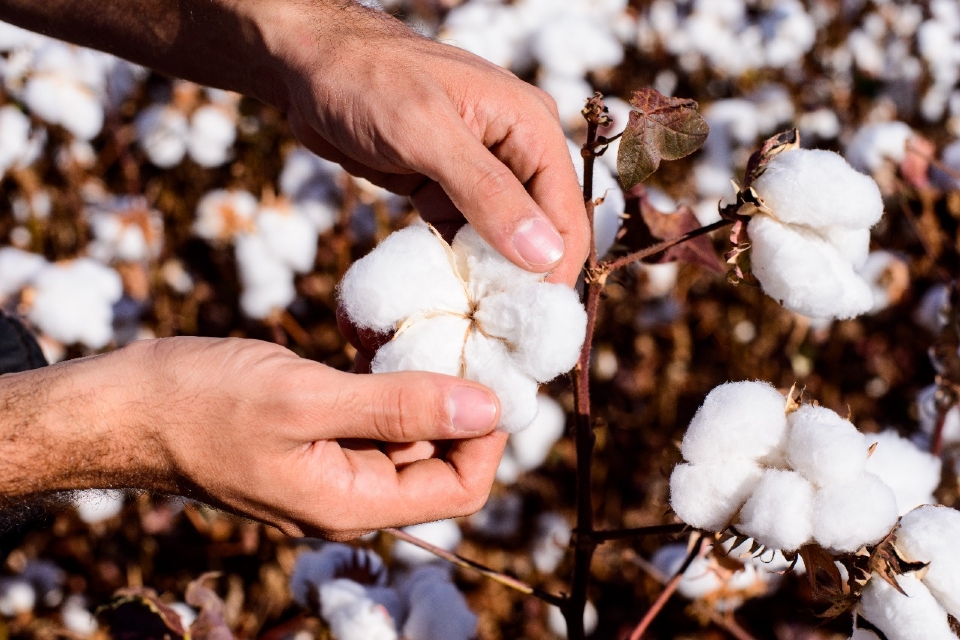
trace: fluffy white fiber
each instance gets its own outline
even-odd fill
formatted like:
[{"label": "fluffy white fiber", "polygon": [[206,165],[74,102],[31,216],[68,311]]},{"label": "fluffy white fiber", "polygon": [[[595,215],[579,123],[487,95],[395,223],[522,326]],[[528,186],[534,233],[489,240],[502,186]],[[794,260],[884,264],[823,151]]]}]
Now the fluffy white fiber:
[{"label": "fluffy white fiber", "polygon": [[[625,210],[625,198],[617,180],[615,165],[616,149],[609,149],[601,158],[609,157],[613,162],[613,166],[603,162],[597,162],[594,166],[593,195],[595,199],[603,197],[603,202],[594,208],[594,237],[598,255],[602,257],[610,250],[614,243],[623,221],[622,216]],[[577,175],[582,180],[584,164],[579,145],[567,140],[568,147]],[[617,131],[618,132],[625,126],[625,121]]]},{"label": "fluffy white fiber", "polygon": [[161,168],[169,168],[179,164],[185,155],[190,134],[189,122],[187,116],[174,106],[167,104],[153,104],[139,112],[134,121],[134,128],[138,143],[151,163]]},{"label": "fluffy white fiber", "polygon": [[946,507],[928,505],[917,508],[903,516],[896,534],[896,547],[904,558],[910,561],[929,563],[922,580],[949,613],[954,616],[960,616],[960,522],[960,511]]},{"label": "fluffy white fiber", "polygon": [[786,451],[787,459],[791,467],[819,487],[825,487],[850,480],[860,475],[864,470],[868,453],[868,446],[865,436],[857,430],[855,426],[828,408],[805,404],[788,417],[790,428]]},{"label": "fluffy white fiber", "polygon": [[585,331],[586,315],[574,291],[562,285],[543,283],[540,276],[516,267],[490,247],[469,225],[462,229],[449,247],[428,226],[416,225],[392,234],[368,255],[351,266],[340,285],[340,301],[351,320],[360,327],[394,335],[393,339],[380,349],[371,366],[374,373],[407,370],[424,370],[463,376],[491,387],[501,401],[501,429],[513,432],[527,427],[537,415],[537,385],[567,371],[576,362]]},{"label": "fluffy white fiber", "polygon": [[767,469],[751,495],[741,510],[738,530],[770,548],[788,551],[796,550],[811,539],[813,531],[812,519],[815,488],[809,481],[796,472],[778,469]]},{"label": "fluffy white fiber", "polygon": [[319,592],[322,616],[329,626],[333,637],[339,640],[395,640],[399,637],[395,624],[386,608],[369,597],[363,586],[346,579],[337,579],[322,585]]},{"label": "fluffy white fiber", "polygon": [[817,543],[826,548],[841,552],[855,552],[862,546],[878,542],[891,531],[898,518],[896,499],[892,490],[875,475],[865,472],[856,477],[819,489],[814,498],[813,523],[813,536]]},{"label": "fluffy white fiber", "polygon": [[906,144],[913,135],[912,129],[905,123],[897,121],[874,123],[864,125],[858,130],[847,146],[844,155],[853,167],[864,173],[872,173],[888,162],[898,163],[902,161],[906,153]]},{"label": "fluffy white fiber", "polygon": [[731,460],[756,460],[769,454],[780,446],[786,432],[785,398],[771,384],[755,381],[742,381],[722,384],[712,390],[694,416],[683,438],[681,452],[685,460],[698,464],[722,464]]},{"label": "fluffy white fiber", "polygon": [[897,578],[898,583],[907,596],[903,595],[877,575],[873,575],[861,594],[860,613],[884,634],[888,640],[956,640],[956,636],[951,631],[946,612],[937,600],[921,582],[912,575],[902,575]]},{"label": "fluffy white fiber", "polygon": [[940,484],[942,463],[940,458],[920,449],[911,441],[901,437],[893,430],[867,436],[868,445],[876,444],[874,451],[867,461],[865,470],[876,475],[893,490],[897,501],[898,513],[902,515],[921,505],[937,503],[933,493]]},{"label": "fluffy white fiber", "polygon": [[29,613],[33,611],[36,604],[37,596],[36,591],[30,583],[22,579],[16,578],[0,578],[0,615],[11,618],[19,614]]},{"label": "fluffy white fiber", "polygon": [[537,517],[536,534],[532,548],[531,555],[534,565],[539,572],[546,574],[552,574],[562,561],[569,547],[572,532],[569,522],[562,514],[555,512],[544,512]]},{"label": "fluffy white fiber", "polygon": [[[556,605],[549,605],[548,610],[548,627],[552,633],[561,638],[567,638],[567,628],[566,621],[561,610]],[[599,615],[595,605],[589,599],[585,605],[583,617],[583,624],[585,633],[588,637],[595,631],[599,623]]]},{"label": "fluffy white fiber", "polygon": [[198,108],[191,116],[189,135],[187,139],[187,151],[192,159],[203,167],[217,167],[229,161],[231,150],[236,138],[236,115],[222,105],[208,104]]},{"label": "fluffy white fiber", "polygon": [[198,236],[209,241],[222,241],[231,240],[239,232],[253,230],[254,220],[259,207],[257,199],[249,192],[242,190],[213,190],[204,195],[198,203],[193,229]]},{"label": "fluffy white fiber", "polygon": [[[938,410],[936,406],[937,385],[931,385],[918,392],[917,399],[918,417],[921,430],[927,435],[932,437],[936,429],[938,418]],[[942,430],[942,436],[944,444],[954,444],[960,442],[960,408],[953,406],[947,412]]]},{"label": "fluffy white fiber", "polygon": [[553,446],[563,436],[566,420],[565,411],[557,401],[544,394],[537,394],[538,411],[535,419],[526,429],[511,434],[497,471],[497,480],[508,485],[515,482],[521,473],[538,468],[544,463]]},{"label": "fluffy white fiber", "polygon": [[89,609],[83,596],[74,593],[66,598],[60,612],[60,616],[65,628],[77,636],[84,637],[92,636],[98,630],[98,624],[96,619]]},{"label": "fluffy white fiber", "polygon": [[13,247],[0,247],[0,300],[17,293],[35,277],[47,264],[46,259],[41,255]]},{"label": "fluffy white fiber", "polygon": [[675,467],[670,478],[670,504],[677,516],[683,521],[695,527],[713,531],[722,531],[733,519],[754,490],[763,474],[763,470],[756,462],[742,459],[730,461],[724,464],[682,464]]},{"label": "fluffy white fiber", "polygon": [[335,579],[339,576],[349,574],[353,568],[362,568],[365,573],[374,577],[374,586],[385,586],[387,577],[382,559],[374,551],[337,543],[327,543],[317,551],[305,551],[299,554],[290,581],[290,588],[294,601],[305,607],[310,605],[312,598],[316,597],[320,586]]},{"label": "fluffy white fiber", "polygon": [[[452,551],[459,545],[462,538],[462,534],[458,525],[454,520],[448,519],[404,527],[404,531],[421,540],[448,551]],[[438,561],[437,556],[421,548],[399,539],[393,546],[392,554],[394,559],[409,566],[416,566]]]},{"label": "fluffy white fiber", "polygon": [[773,158],[753,185],[765,205],[764,211],[753,216],[747,226],[751,244],[751,266],[765,292],[789,309],[812,318],[849,318],[870,310],[874,303],[870,285],[856,272],[867,258],[869,247],[869,229],[882,215],[883,206],[879,190],[872,179],[857,172],[835,153],[817,150],[796,149],[781,153]]},{"label": "fluffy white fiber", "polygon": [[261,319],[266,318],[274,309],[283,309],[293,301],[296,295],[293,280],[293,272],[289,266],[276,257],[261,235],[240,235],[236,241],[236,254],[240,280],[243,288],[240,300],[241,307],[246,315],[252,318]]},{"label": "fluffy white fiber", "polygon": [[88,524],[94,524],[114,517],[120,514],[125,502],[125,496],[123,491],[115,490],[88,490],[75,492],[73,496],[73,503],[81,520]]}]

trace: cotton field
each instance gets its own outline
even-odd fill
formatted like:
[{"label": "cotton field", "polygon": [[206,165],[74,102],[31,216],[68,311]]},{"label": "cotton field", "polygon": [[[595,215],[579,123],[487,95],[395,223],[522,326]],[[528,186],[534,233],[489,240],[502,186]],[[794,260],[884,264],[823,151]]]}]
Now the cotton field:
[{"label": "cotton field", "polygon": [[[374,373],[425,370],[468,378],[492,388],[502,404],[498,429],[510,434],[487,505],[473,515],[371,533],[348,543],[295,538],[193,501],[124,489],[80,491],[0,515],[0,638],[93,638],[159,624],[170,637],[363,640],[453,640],[699,638],[810,640],[960,638],[960,141],[960,3],[946,0],[364,0],[426,36],[469,51],[539,87],[554,100],[578,176],[592,163],[594,249],[599,260],[573,291],[513,265],[468,225],[451,235],[425,224],[409,202],[309,152],[294,138],[282,114],[247,97],[165,76],[117,58],[0,23],[0,309],[23,320],[50,364],[113,350],[146,338],[186,335],[253,338],[278,343],[309,359],[349,372],[365,358],[337,329],[347,323],[382,340],[367,364]],[[618,152],[634,142],[617,136],[640,117],[629,99],[641,87],[693,101],[710,134],[694,154],[665,162],[640,185],[624,190],[618,176]],[[595,91],[603,95],[605,125],[592,130],[581,111]],[[620,257],[687,234],[689,241],[610,267]],[[580,151],[593,133],[595,159]],[[581,360],[584,335],[593,349]]]}]

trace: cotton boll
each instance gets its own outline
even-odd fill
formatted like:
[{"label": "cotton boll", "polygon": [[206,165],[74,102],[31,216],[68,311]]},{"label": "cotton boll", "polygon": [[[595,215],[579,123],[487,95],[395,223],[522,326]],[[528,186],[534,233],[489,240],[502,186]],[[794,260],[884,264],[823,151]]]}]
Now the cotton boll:
[{"label": "cotton boll", "polygon": [[320,157],[301,147],[297,147],[286,157],[283,169],[278,181],[280,190],[282,194],[296,201],[307,199],[326,201],[332,198],[338,190],[337,179],[343,172],[342,168],[338,165]]},{"label": "cotton boll", "polygon": [[[514,361],[522,371],[538,381],[545,382],[571,369],[578,359],[586,330],[586,313],[575,291],[562,284],[535,283],[483,298],[473,316],[484,334],[502,339],[511,351]],[[551,322],[543,322],[548,317]]]},{"label": "cotton boll", "polygon": [[239,232],[244,231],[249,232],[254,230],[254,219],[259,207],[257,200],[251,193],[243,190],[214,190],[205,194],[198,203],[193,230],[198,236],[209,241],[218,241],[231,240]]},{"label": "cotton boll", "polygon": [[37,595],[34,587],[24,580],[19,578],[0,578],[0,615],[11,618],[21,614],[33,612],[36,603]]},{"label": "cotton boll", "polygon": [[757,460],[779,447],[786,433],[785,398],[770,384],[758,381],[729,382],[715,387],[707,396],[688,426],[683,438],[681,450],[685,460],[699,464],[720,464],[732,460]]},{"label": "cotton boll", "polygon": [[828,408],[811,405],[804,405],[787,417],[790,427],[786,448],[786,456],[792,468],[819,487],[825,487],[850,480],[860,475],[865,468],[868,451],[868,444],[864,435],[858,431],[854,425]]},{"label": "cotton boll", "polygon": [[859,171],[866,173],[871,173],[882,167],[885,162],[901,163],[906,153],[906,144],[913,135],[913,131],[907,124],[898,121],[866,124],[862,126],[847,145],[844,155],[853,167]]},{"label": "cotton boll", "polygon": [[426,371],[455,376],[460,376],[464,368],[464,351],[470,324],[468,319],[451,315],[436,315],[438,316],[411,323],[395,335],[392,340],[379,349],[371,365],[372,373],[382,373],[402,371]]},{"label": "cotton boll", "polygon": [[506,346],[501,341],[487,338],[474,330],[468,339],[464,353],[466,364],[465,378],[481,383],[494,391],[500,402],[500,421],[497,429],[511,433],[524,429],[531,424],[536,417],[539,407],[537,400],[538,383],[516,367]]},{"label": "cotton boll", "polygon": [[122,282],[117,272],[91,259],[81,258],[73,261],[46,265],[36,275],[33,280],[34,288],[32,302],[27,313],[30,320],[49,336],[64,344],[82,343],[93,349],[101,349],[109,343],[112,336],[113,304],[119,300],[122,294]]},{"label": "cotton boll", "polygon": [[920,449],[912,442],[899,436],[895,431],[890,430],[882,433],[867,436],[868,444],[877,444],[866,464],[866,470],[876,475],[893,490],[897,501],[898,513],[902,515],[920,505],[936,503],[933,493],[940,484],[942,462],[940,458]]},{"label": "cotton boll", "polygon": [[[919,392],[917,396],[917,403],[920,427],[923,432],[932,437],[936,429],[938,418],[938,410],[936,404],[937,385],[930,385]],[[942,431],[943,444],[951,445],[960,442],[960,408],[954,406],[947,411]]]},{"label": "cotton boll", "polygon": [[823,547],[841,552],[854,552],[864,545],[876,543],[889,533],[897,521],[897,507],[894,492],[875,475],[865,472],[855,478],[819,489],[814,498],[813,527],[813,538]]},{"label": "cotton boll", "polygon": [[477,302],[487,297],[522,285],[536,283],[543,280],[543,275],[530,272],[515,265],[504,257],[483,239],[471,225],[465,225],[458,232],[451,246],[455,259],[456,269],[462,279],[467,282],[467,288],[472,301]]},{"label": "cotton boll", "polygon": [[[460,543],[462,536],[460,529],[454,520],[443,520],[405,527],[403,531],[417,538],[447,551],[453,551]],[[428,551],[404,541],[398,539],[393,548],[393,558],[398,561],[409,566],[415,566],[437,561],[437,557]]]},{"label": "cotton boll", "polygon": [[310,606],[312,598],[318,593],[319,586],[335,579],[339,576],[353,574],[358,568],[371,577],[373,586],[385,586],[387,578],[386,569],[381,558],[374,551],[337,543],[327,543],[317,551],[305,551],[299,554],[290,580],[290,588],[294,601],[304,607]]},{"label": "cotton boll", "polygon": [[[395,624],[385,607],[368,598],[362,586],[358,585],[360,592],[352,600],[341,592],[334,595],[337,590],[342,590],[343,583],[351,583],[352,581],[340,579],[323,585],[320,590],[320,599],[322,606],[322,616],[329,626],[335,640],[397,640],[398,636]],[[328,607],[326,600],[335,600],[339,606]]]},{"label": "cotton boll", "polygon": [[795,472],[777,469],[767,469],[748,500],[741,509],[738,529],[758,542],[769,548],[787,551],[794,551],[811,540],[814,488],[810,482]]},{"label": "cotton boll", "polygon": [[134,126],[138,142],[152,164],[162,168],[170,168],[180,163],[187,151],[187,145],[191,134],[187,116],[174,106],[165,104],[153,104],[139,112],[134,122]]},{"label": "cotton boll", "polygon": [[92,636],[98,630],[98,624],[95,617],[87,607],[85,599],[80,594],[74,594],[67,597],[60,611],[61,620],[65,628],[72,633],[82,637]]},{"label": "cotton boll", "polygon": [[293,272],[287,265],[279,261],[270,250],[263,238],[258,235],[240,235],[236,241],[236,255],[240,278],[243,288],[240,303],[245,314],[254,319],[264,319],[277,309],[284,309],[294,300],[296,293],[293,282]]},{"label": "cotton boll", "polygon": [[39,34],[5,22],[0,22],[0,51],[5,52],[10,52],[20,50],[29,50],[39,48],[47,38]]},{"label": "cotton boll", "polygon": [[506,447],[522,471],[532,470],[541,467],[555,443],[561,438],[564,432],[566,421],[566,413],[560,404],[551,397],[539,393],[537,397],[538,411],[535,419],[527,428],[511,435]]},{"label": "cotton boll", "polygon": [[870,277],[870,273],[861,273],[860,270],[864,267],[869,255],[869,247],[871,234],[869,229],[853,229],[837,226],[826,226],[816,230],[817,235],[823,239],[858,272],[858,275],[866,281]]},{"label": "cotton boll", "polygon": [[753,461],[741,460],[728,460],[725,464],[681,464],[674,468],[670,478],[670,506],[682,521],[694,527],[712,531],[722,531],[730,523],[756,487],[762,475],[762,468]]},{"label": "cotton boll", "polygon": [[81,520],[88,524],[95,524],[118,516],[122,511],[125,500],[125,495],[123,491],[115,490],[88,490],[75,492],[73,498],[74,505]]},{"label": "cotton boll", "polygon": [[860,611],[863,617],[880,630],[888,640],[913,640],[920,637],[926,640],[956,640],[950,627],[945,610],[925,586],[913,575],[899,575],[896,579],[905,596],[874,573],[861,594]]},{"label": "cotton boll", "polygon": [[536,570],[544,574],[552,574],[560,564],[568,551],[572,533],[570,525],[567,520],[562,514],[555,512],[547,512],[539,515],[537,519],[536,532],[531,552],[531,556]]},{"label": "cotton boll", "polygon": [[200,165],[206,167],[217,167],[225,163],[230,158],[230,151],[236,139],[236,116],[219,105],[204,105],[197,109],[191,116],[189,133],[187,137],[187,150],[191,158]]},{"label": "cotton boll", "polygon": [[587,99],[593,95],[593,90],[590,84],[580,77],[563,75],[547,74],[539,74],[536,85],[553,98],[557,105],[561,123],[566,131],[576,129],[583,124],[584,120],[581,112]]},{"label": "cotton boll", "polygon": [[270,251],[278,260],[299,273],[309,272],[313,267],[316,255],[318,234],[316,228],[307,217],[299,215],[299,211],[288,203],[280,201],[272,205],[263,206],[256,217],[257,231]]},{"label": "cotton boll", "polygon": [[873,179],[857,172],[839,154],[829,151],[801,149],[794,149],[776,155],[767,163],[763,172],[752,184],[765,204],[781,222],[817,227],[836,226],[859,229],[872,227],[883,214],[883,203],[879,189]]},{"label": "cotton boll", "polygon": [[446,249],[428,227],[415,225],[391,234],[372,252],[352,265],[339,285],[339,299],[351,320],[361,327],[384,333],[393,331],[401,321],[420,312],[441,310],[456,314],[468,314],[469,308],[463,283],[454,271]]},{"label": "cotton boll", "polygon": [[559,76],[580,77],[592,70],[616,66],[623,60],[623,47],[615,36],[603,22],[586,17],[561,13],[552,20],[545,23],[534,36],[532,50],[542,69],[551,75]]},{"label": "cotton boll", "polygon": [[748,223],[748,232],[751,242],[751,267],[765,293],[781,303],[785,308],[814,319],[838,318],[843,319],[854,317],[867,311],[873,306],[873,295],[867,282],[856,273],[846,256],[841,256],[833,246],[815,233],[803,227],[783,224],[769,216],[756,215]]},{"label": "cotton boll", "polygon": [[[616,149],[610,148],[601,158],[605,158],[612,153],[612,168],[601,162],[594,165],[593,195],[595,199],[603,197],[603,202],[594,208],[594,237],[598,255],[603,256],[610,250],[622,225],[625,208],[625,198],[617,180],[616,157]],[[582,181],[584,173],[584,161],[578,145],[568,139],[567,144],[578,178]]]},{"label": "cotton boll", "polygon": [[957,546],[957,541],[960,537],[960,514],[957,510],[946,507],[928,505],[917,508],[904,515],[896,534],[896,548],[907,561],[929,563],[922,581],[950,614],[956,617],[960,612],[960,550]]},{"label": "cotton boll", "polygon": [[403,627],[403,640],[469,640],[476,635],[477,617],[470,609],[464,597],[450,580],[448,574],[432,571],[422,576],[414,576],[408,584],[406,595],[410,604],[410,610]]},{"label": "cotton boll", "polygon": [[801,114],[798,120],[797,125],[801,132],[801,138],[814,136],[823,140],[828,140],[836,138],[841,133],[841,124],[835,111],[828,108],[821,108]]},{"label": "cotton boll", "polygon": [[47,264],[46,259],[41,255],[22,250],[14,247],[0,247],[0,300],[17,293],[35,277]]},{"label": "cotton boll", "polygon": [[88,217],[95,240],[88,246],[88,253],[102,262],[123,261],[144,261],[159,256],[163,246],[163,220],[160,212],[148,208],[145,202],[136,198],[111,198],[90,209]]},{"label": "cotton boll", "polygon": [[0,108],[0,178],[11,167],[19,163],[26,154],[30,144],[30,119],[14,106],[7,105]]},{"label": "cotton boll", "polygon": [[[567,638],[567,628],[566,621],[561,610],[554,605],[549,605],[548,610],[548,626],[551,632],[561,638]],[[588,600],[585,605],[583,617],[583,623],[585,635],[590,636],[596,629],[599,623],[599,616],[596,607],[592,602]]]}]

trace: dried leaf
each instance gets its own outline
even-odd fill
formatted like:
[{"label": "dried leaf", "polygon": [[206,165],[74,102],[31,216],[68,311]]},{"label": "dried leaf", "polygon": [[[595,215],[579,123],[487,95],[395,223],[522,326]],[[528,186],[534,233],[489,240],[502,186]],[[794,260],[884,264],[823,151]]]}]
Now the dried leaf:
[{"label": "dried leaf", "polygon": [[186,603],[199,609],[198,616],[189,629],[191,640],[234,640],[234,636],[225,620],[225,605],[222,599],[209,587],[205,586],[204,582],[215,580],[221,574],[214,572],[208,572],[188,584],[185,595]]},{"label": "dried leaf", "polygon": [[902,594],[907,595],[900,587],[896,580],[896,576],[909,572],[922,570],[926,567],[927,563],[913,563],[906,560],[900,555],[895,545],[896,535],[896,527],[876,547],[869,557],[866,570],[871,574],[875,573]]},{"label": "dried leaf", "polygon": [[110,630],[110,637],[116,640],[184,640],[185,634],[179,615],[172,608],[161,602],[154,590],[147,588],[126,588],[118,590],[112,600],[98,609],[96,615],[100,622]]},{"label": "dried leaf", "polygon": [[[834,596],[838,593],[842,593],[844,583],[838,567],[834,564],[834,557],[818,545],[810,544],[801,547],[798,552],[803,561],[806,568],[809,585],[815,594],[825,594],[829,596]],[[818,580],[818,575],[822,572],[830,579],[825,588]]]},{"label": "dried leaf", "polygon": [[795,128],[777,134],[766,140],[758,151],[752,154],[748,161],[745,172],[745,182],[744,189],[749,188],[752,184],[764,171],[767,163],[774,157],[784,151],[799,148],[800,144],[800,137],[799,130]]},{"label": "dried leaf", "polygon": [[674,160],[687,156],[701,147],[709,132],[709,127],[697,111],[697,102],[687,99],[669,98],[652,88],[645,88],[634,92],[630,102],[634,109],[631,113],[619,147],[617,166],[624,188],[629,189],[643,181],[658,168],[661,160]]}]

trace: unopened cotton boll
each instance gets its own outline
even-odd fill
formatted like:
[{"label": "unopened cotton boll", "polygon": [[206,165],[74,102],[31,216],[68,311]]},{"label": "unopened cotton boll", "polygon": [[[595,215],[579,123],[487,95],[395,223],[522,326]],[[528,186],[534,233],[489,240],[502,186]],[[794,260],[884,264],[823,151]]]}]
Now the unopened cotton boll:
[{"label": "unopened cotton boll", "polygon": [[408,581],[405,594],[410,604],[410,610],[402,628],[404,640],[469,640],[476,635],[477,617],[470,609],[464,597],[450,579],[449,573],[421,569]]},{"label": "unopened cotton boll", "polygon": [[868,446],[865,436],[857,430],[855,426],[828,408],[812,405],[803,405],[787,417],[790,426],[786,449],[786,456],[792,468],[819,487],[826,487],[847,481],[860,475],[865,468],[868,452]]},{"label": "unopened cotton boll", "polygon": [[794,551],[809,541],[812,536],[813,501],[815,489],[811,483],[799,474],[791,471],[776,469],[767,469],[748,500],[741,509],[738,529],[766,547],[786,551]]},{"label": "unopened cotton boll", "polygon": [[565,556],[568,550],[572,534],[570,524],[562,514],[554,512],[547,512],[539,515],[537,519],[536,534],[532,548],[531,555],[534,565],[539,572],[549,574],[555,571]]},{"label": "unopened cotton boll", "polygon": [[[462,538],[462,534],[458,525],[454,520],[448,519],[405,527],[403,531],[417,538],[447,551],[452,551],[459,545]],[[402,540],[397,540],[392,550],[393,558],[398,561],[407,565],[414,566],[437,561],[438,557],[426,550]]]},{"label": "unopened cotton boll", "polygon": [[956,543],[960,538],[960,511],[946,507],[927,505],[915,509],[904,515],[896,532],[896,548],[905,559],[911,562],[929,563],[922,580],[950,614],[956,617],[960,614],[960,549]]},{"label": "unopened cotton boll", "polygon": [[897,501],[898,513],[902,515],[920,505],[937,503],[933,493],[940,484],[942,462],[940,458],[920,449],[911,441],[901,437],[893,430],[878,434],[867,436],[868,444],[876,444],[875,449],[867,461],[866,470],[878,477],[893,490]]},{"label": "unopened cotton boll", "polygon": [[674,468],[670,478],[670,506],[682,521],[694,527],[712,531],[722,531],[732,520],[754,490],[762,476],[762,469],[755,461],[738,459],[728,461],[724,464],[681,464]]},{"label": "unopened cotton boll", "polygon": [[681,452],[685,460],[698,464],[720,464],[732,460],[756,460],[767,455],[780,446],[786,432],[785,398],[770,384],[757,381],[728,382],[716,387],[709,393],[691,421],[683,437]]},{"label": "unopened cotton boll", "polygon": [[118,516],[122,511],[125,501],[125,495],[123,491],[117,490],[87,490],[76,492],[73,497],[73,503],[81,520],[88,524],[95,524]]},{"label": "unopened cotton boll", "polygon": [[888,640],[913,640],[920,638],[927,640],[957,640],[948,621],[946,611],[926,587],[914,575],[901,575],[896,578],[897,582],[906,595],[902,594],[878,575],[874,573],[861,594],[860,611],[861,615],[881,631]]},{"label": "unopened cotton boll", "polygon": [[826,548],[841,552],[854,552],[863,546],[878,542],[890,532],[897,520],[897,505],[893,491],[876,476],[865,472],[854,478],[819,489],[814,496],[813,525],[813,536],[817,543]]}]

